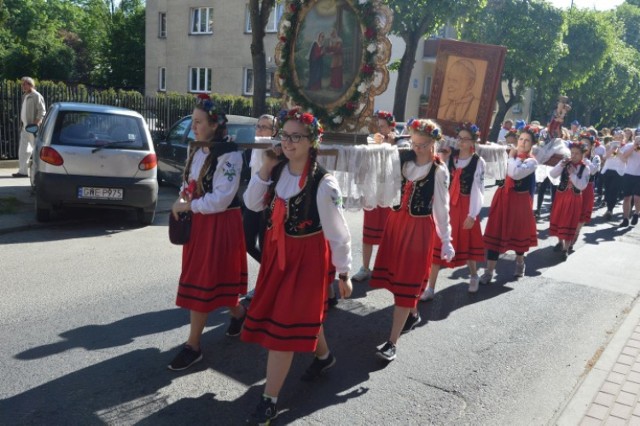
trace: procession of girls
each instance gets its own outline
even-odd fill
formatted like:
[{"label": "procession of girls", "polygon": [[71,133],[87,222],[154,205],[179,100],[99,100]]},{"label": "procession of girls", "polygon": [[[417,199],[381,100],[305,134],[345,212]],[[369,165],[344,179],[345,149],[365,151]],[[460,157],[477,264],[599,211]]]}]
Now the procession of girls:
[{"label": "procession of girls", "polygon": [[[226,334],[263,346],[268,352],[265,389],[248,421],[255,424],[267,424],[278,415],[277,400],[296,352],[313,352],[315,356],[301,379],[313,380],[335,365],[337,359],[330,350],[323,329],[333,277],[332,270],[337,272],[340,297],[350,297],[352,287],[349,275],[352,266],[351,237],[343,212],[341,191],[335,178],[316,162],[323,129],[316,117],[297,108],[282,112],[276,120],[265,116],[257,123],[273,136],[278,128],[281,151],[265,150],[260,168],[254,171],[245,194],[237,194],[244,158],[226,135],[226,117],[207,96],[200,96],[194,109],[192,126],[197,140],[215,142],[211,148],[195,148],[189,156],[179,197],[171,208],[174,217],[192,212],[191,238],[184,246],[176,304],[190,311],[191,318],[188,338],[168,368],[183,371],[203,359],[200,340],[209,313],[221,307],[229,308],[230,322]],[[368,242],[380,245],[371,271],[367,270],[372,252],[368,252],[364,270],[372,288],[385,288],[393,294],[394,308],[388,340],[377,347],[376,355],[386,361],[394,360],[400,335],[413,329],[421,321],[417,306],[419,300],[432,300],[439,267],[468,266],[470,272],[469,293],[477,292],[478,284],[490,282],[499,254],[513,249],[516,253],[515,276],[524,275],[524,253],[538,244],[530,190],[537,163],[530,153],[539,136],[539,129],[527,126],[518,134],[517,147],[509,152],[507,179],[494,196],[484,237],[480,231],[479,214],[483,203],[484,161],[472,150],[480,132],[476,125],[465,123],[457,131],[457,149],[436,150],[442,135],[437,123],[419,118],[408,123],[411,149],[401,151],[402,186],[399,195],[400,203],[386,211],[378,232]],[[259,226],[246,241],[260,264],[255,291],[248,309],[239,300],[247,290],[247,263],[239,195],[248,209],[263,215],[252,217],[264,224],[264,236]],[[589,174],[582,172],[577,156],[553,169],[562,178],[560,187],[573,192],[584,190]],[[575,239],[575,231],[583,217],[574,213],[569,221],[564,215],[553,223],[565,254]],[[375,138],[379,142],[395,143],[389,113],[378,113],[377,118],[383,133]],[[558,209],[576,212],[574,196],[557,200]],[[483,260],[485,248],[488,252],[486,272],[479,278],[476,263]],[[262,240],[259,249],[255,248],[256,239]]]}]

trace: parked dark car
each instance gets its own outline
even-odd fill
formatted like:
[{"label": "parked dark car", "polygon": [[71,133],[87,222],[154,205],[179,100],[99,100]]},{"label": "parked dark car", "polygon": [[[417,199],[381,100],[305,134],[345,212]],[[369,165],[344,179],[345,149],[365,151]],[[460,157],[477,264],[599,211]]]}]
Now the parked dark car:
[{"label": "parked dark car", "polygon": [[[194,134],[191,128],[192,117],[190,115],[181,119],[171,127],[165,139],[156,143],[156,152],[158,159],[158,180],[161,182],[166,182],[176,186],[180,186],[182,182],[182,177],[187,158],[189,142],[194,140]],[[227,126],[229,135],[235,142],[242,143],[255,143],[255,126],[258,120],[256,118],[234,115],[227,115],[228,121]]]}]

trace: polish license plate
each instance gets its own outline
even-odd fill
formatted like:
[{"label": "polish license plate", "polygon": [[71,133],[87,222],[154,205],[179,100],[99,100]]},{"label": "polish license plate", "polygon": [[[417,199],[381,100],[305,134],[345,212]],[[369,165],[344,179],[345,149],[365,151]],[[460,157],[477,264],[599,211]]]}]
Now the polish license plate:
[{"label": "polish license plate", "polygon": [[111,200],[123,200],[123,188],[113,188],[91,187],[78,187],[78,198],[81,199]]}]

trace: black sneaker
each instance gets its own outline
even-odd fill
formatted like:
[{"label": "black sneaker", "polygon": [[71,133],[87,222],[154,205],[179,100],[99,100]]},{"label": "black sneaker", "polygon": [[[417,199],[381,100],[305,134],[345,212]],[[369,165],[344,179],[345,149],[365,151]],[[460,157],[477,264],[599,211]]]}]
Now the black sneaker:
[{"label": "black sneaker", "polygon": [[639,216],[638,214],[634,214],[632,217],[631,221],[631,225],[635,225],[634,226],[638,224]]},{"label": "black sneaker", "polygon": [[388,361],[388,362],[393,361],[396,357],[396,346],[392,342],[388,341],[381,348],[377,350],[376,355],[383,360]]},{"label": "black sneaker", "polygon": [[313,381],[328,370],[336,364],[336,358],[330,353],[327,359],[321,360],[315,356],[311,364],[307,369],[303,375],[301,376],[301,380],[306,381]]},{"label": "black sneaker", "polygon": [[563,250],[563,246],[562,242],[559,242],[554,246],[553,251],[555,252],[559,252]]},{"label": "black sneaker", "polygon": [[336,295],[332,296],[334,297],[329,297],[328,300],[328,304],[330,308],[333,308],[337,306],[338,304],[338,299]]},{"label": "black sneaker", "polygon": [[246,312],[241,318],[236,318],[232,316],[230,317],[230,321],[229,325],[225,334],[230,337],[235,337],[241,335],[242,327],[246,317]]},{"label": "black sneaker", "polygon": [[571,246],[569,246],[568,250],[568,254],[573,254],[575,252],[574,247],[572,244]]},{"label": "black sneaker", "polygon": [[626,218],[625,217],[619,226],[620,227],[628,227],[629,225],[629,219]]},{"label": "black sneaker", "polygon": [[169,370],[178,371],[185,370],[203,359],[202,353],[200,350],[196,351],[189,345],[185,344],[182,349],[178,354],[168,366]]},{"label": "black sneaker", "polygon": [[421,317],[419,312],[415,314],[415,315],[411,313],[409,314],[401,332],[401,334],[405,334],[414,329],[421,321]]},{"label": "black sneaker", "polygon": [[566,261],[568,258],[568,251],[562,251],[561,257],[563,261]]},{"label": "black sneaker", "polygon": [[603,217],[605,221],[606,220],[610,220],[612,217],[612,213],[610,211],[606,211]]},{"label": "black sneaker", "polygon": [[262,396],[260,401],[255,410],[247,420],[246,423],[252,425],[268,426],[278,415],[276,403],[272,402],[270,398]]}]

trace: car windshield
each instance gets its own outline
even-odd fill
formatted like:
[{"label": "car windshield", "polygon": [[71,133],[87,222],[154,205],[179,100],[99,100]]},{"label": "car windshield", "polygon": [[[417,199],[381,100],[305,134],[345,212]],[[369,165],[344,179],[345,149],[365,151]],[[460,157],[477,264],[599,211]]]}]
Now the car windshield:
[{"label": "car windshield", "polygon": [[90,147],[104,147],[108,149],[116,148],[137,149],[147,149],[147,143],[141,120],[137,117],[104,113],[80,111],[61,111],[57,118],[52,141],[52,145],[64,145]]}]

